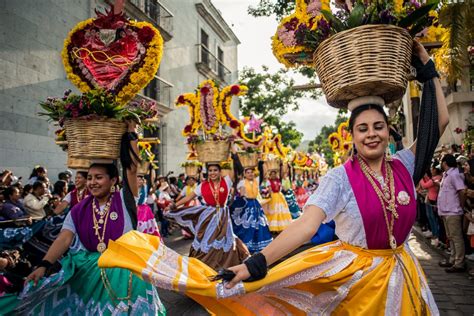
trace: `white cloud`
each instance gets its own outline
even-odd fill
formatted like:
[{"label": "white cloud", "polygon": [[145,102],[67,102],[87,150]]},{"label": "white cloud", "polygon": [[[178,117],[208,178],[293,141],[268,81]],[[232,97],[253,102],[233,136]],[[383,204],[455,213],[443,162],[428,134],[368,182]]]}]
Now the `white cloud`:
[{"label": "white cloud", "polygon": [[[273,55],[271,47],[271,38],[274,34],[278,24],[274,17],[265,17],[255,18],[247,14],[247,8],[251,5],[255,5],[259,2],[256,0],[212,0],[213,4],[220,10],[224,18],[231,27],[241,42],[239,49],[239,70],[246,66],[261,69],[261,65],[267,65],[271,71],[275,71],[282,67]],[[286,120],[293,120],[300,131],[304,133],[304,139],[311,140],[318,134],[322,126],[326,125],[333,124],[337,114],[337,110],[328,106],[323,96],[320,100],[306,99],[301,99],[299,110],[287,114],[284,118]],[[291,74],[298,84],[303,84],[308,80],[298,74]]]}]

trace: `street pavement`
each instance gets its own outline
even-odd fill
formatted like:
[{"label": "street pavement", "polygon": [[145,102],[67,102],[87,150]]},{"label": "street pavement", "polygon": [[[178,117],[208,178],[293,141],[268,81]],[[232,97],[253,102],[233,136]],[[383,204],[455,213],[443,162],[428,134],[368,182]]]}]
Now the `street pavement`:
[{"label": "street pavement", "polygon": [[[443,259],[442,254],[431,247],[421,235],[417,234],[412,234],[409,239],[409,243],[412,250],[417,257],[425,272],[427,279],[436,301],[441,315],[454,316],[474,315],[474,280],[469,279],[467,273],[462,273],[448,274],[444,270],[438,266],[438,262]],[[158,289],[162,302],[166,306],[168,315],[173,316],[202,316],[209,315],[203,308],[192,300],[183,295],[174,292]],[[191,244],[191,240],[184,240],[177,231],[171,236],[165,239],[166,245],[183,255],[187,255]]]}]

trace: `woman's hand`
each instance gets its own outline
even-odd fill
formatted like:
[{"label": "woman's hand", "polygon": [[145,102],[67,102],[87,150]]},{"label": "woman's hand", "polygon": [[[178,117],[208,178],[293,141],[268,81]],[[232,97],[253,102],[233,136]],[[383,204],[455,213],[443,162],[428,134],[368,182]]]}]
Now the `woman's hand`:
[{"label": "woman's hand", "polygon": [[226,284],[226,288],[229,289],[235,286],[238,282],[243,281],[249,278],[250,274],[246,265],[244,264],[239,264],[241,265],[234,266],[227,269],[230,270],[236,274],[236,275],[230,282]]},{"label": "woman's hand", "polygon": [[35,286],[37,285],[39,280],[44,276],[46,272],[46,268],[44,267],[40,267],[36,269],[29,275],[28,275],[25,282],[33,281]]},{"label": "woman's hand", "polygon": [[430,57],[425,48],[422,44],[415,40],[413,42],[413,55],[417,56],[420,59],[423,64],[425,64],[429,61]]}]

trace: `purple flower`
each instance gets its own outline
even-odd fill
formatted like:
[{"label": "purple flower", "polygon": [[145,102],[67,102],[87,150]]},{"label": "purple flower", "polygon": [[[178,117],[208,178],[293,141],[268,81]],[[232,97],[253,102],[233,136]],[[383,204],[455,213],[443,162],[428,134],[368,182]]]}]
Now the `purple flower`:
[{"label": "purple flower", "polygon": [[384,10],[380,12],[379,15],[382,24],[391,24],[395,19],[395,18],[391,13],[389,10]]},{"label": "purple flower", "polygon": [[305,23],[303,23],[299,25],[297,31],[296,29],[295,35],[296,43],[299,45],[303,45],[304,43],[305,38],[308,31],[309,30]]}]

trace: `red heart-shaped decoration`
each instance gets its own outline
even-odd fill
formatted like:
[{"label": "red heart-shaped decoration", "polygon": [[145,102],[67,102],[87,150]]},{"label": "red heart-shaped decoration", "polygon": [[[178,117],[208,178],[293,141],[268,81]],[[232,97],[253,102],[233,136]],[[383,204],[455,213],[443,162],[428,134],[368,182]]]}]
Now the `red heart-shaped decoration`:
[{"label": "red heart-shaped decoration", "polygon": [[83,93],[93,89],[104,89],[114,94],[119,103],[124,104],[130,100],[153,79],[157,71],[162,54],[163,40],[158,30],[149,23],[145,22],[136,22],[127,20],[123,14],[114,15],[111,9],[104,14],[97,13],[98,17],[81,22],[70,32],[65,42],[62,55],[64,64],[68,77]]}]

